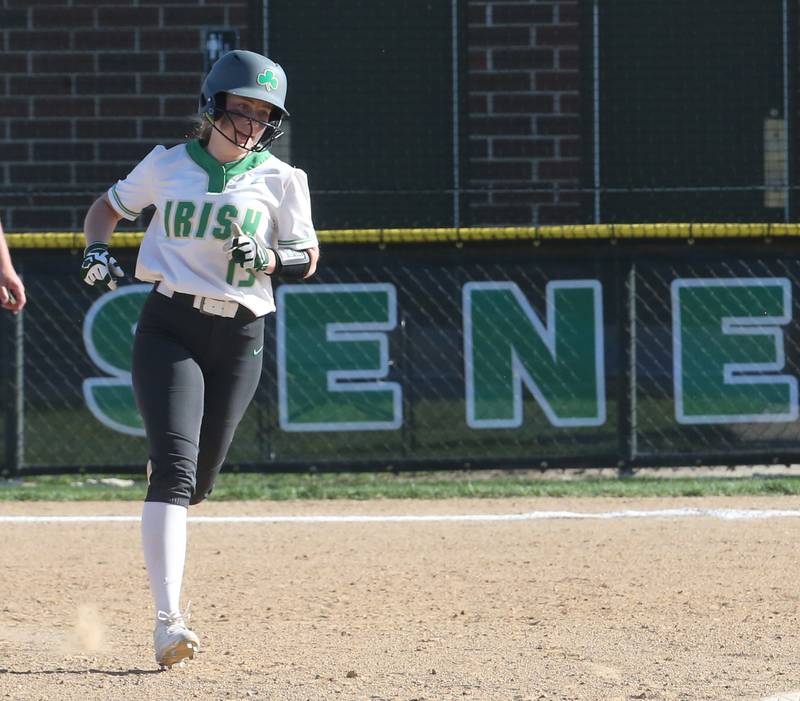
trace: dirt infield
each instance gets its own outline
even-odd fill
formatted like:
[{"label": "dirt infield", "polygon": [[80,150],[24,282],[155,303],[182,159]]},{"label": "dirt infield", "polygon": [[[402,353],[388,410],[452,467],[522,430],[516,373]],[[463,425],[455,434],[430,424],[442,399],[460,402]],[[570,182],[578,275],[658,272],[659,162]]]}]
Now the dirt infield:
[{"label": "dirt infield", "polygon": [[[136,523],[0,523],[3,561],[0,590],[0,699],[239,699],[478,700],[712,700],[757,699],[800,689],[798,630],[798,517],[739,520],[662,517],[647,518],[337,523],[190,523],[185,598],[193,600],[194,624],[205,649],[187,668],[157,673],[150,644],[152,615]],[[194,509],[189,515],[312,515],[507,514],[540,511],[598,512],[681,508],[798,509],[798,498],[670,500],[539,499],[353,502],[210,503]],[[139,503],[2,503],[0,515],[139,515]]]}]

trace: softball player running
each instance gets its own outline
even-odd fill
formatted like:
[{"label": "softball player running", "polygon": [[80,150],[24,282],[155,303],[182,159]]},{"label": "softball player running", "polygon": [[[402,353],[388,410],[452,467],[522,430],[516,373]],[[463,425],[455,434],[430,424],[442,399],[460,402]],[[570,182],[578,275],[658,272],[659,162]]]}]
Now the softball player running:
[{"label": "softball player running", "polygon": [[143,550],[156,612],[154,639],[156,662],[164,668],[192,657],[199,648],[198,636],[188,628],[188,615],[179,608],[186,549],[187,507],[205,499],[210,493],[238,425],[255,392],[262,369],[264,316],[275,310],[271,276],[302,280],[315,272],[319,249],[312,221],[306,174],[269,154],[270,144],[281,135],[280,124],[285,115],[286,77],[282,68],[266,57],[247,51],[232,51],[216,61],[202,85],[196,139],[169,149],[157,145],[133,170],[93,204],[86,215],[84,230],[87,244],[82,265],[83,281],[100,289],[113,289],[124,274],[107,247],[119,219],[135,220],[143,208],[154,203],[156,210],[139,249],[135,277],[155,284],[143,308],[135,334],[132,369],[133,388],[149,442],[149,485],[141,519]]}]

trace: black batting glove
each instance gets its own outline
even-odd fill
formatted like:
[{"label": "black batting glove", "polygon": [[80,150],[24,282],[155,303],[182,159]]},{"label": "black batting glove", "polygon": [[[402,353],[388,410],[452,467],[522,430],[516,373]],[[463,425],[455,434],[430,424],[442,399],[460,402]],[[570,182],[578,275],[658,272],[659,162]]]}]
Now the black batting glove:
[{"label": "black batting glove", "polygon": [[243,268],[258,271],[265,271],[270,262],[268,253],[269,249],[253,238],[244,234],[237,222],[232,225],[234,234],[225,244],[223,249],[228,258]]},{"label": "black batting glove", "polygon": [[224,249],[229,259],[232,260],[244,269],[250,269],[260,271],[265,270],[269,265],[268,249],[252,238],[246,235],[232,237],[225,245]]},{"label": "black batting glove", "polygon": [[117,280],[124,277],[124,272],[108,249],[108,244],[97,242],[91,244],[84,250],[84,257],[81,266],[81,275],[83,280],[87,285],[95,287],[101,290],[115,290],[117,286]]}]

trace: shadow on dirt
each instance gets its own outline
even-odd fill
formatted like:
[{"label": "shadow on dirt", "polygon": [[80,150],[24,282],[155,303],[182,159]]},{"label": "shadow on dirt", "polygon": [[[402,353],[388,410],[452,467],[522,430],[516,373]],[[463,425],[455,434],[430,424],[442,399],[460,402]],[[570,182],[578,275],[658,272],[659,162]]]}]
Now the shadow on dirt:
[{"label": "shadow on dirt", "polygon": [[0,668],[0,675],[7,674],[25,676],[51,675],[68,674],[76,675],[79,674],[93,674],[118,677],[137,675],[160,674],[162,670],[156,669],[141,669],[117,670],[87,669],[80,670],[56,669],[34,670],[12,670]]}]

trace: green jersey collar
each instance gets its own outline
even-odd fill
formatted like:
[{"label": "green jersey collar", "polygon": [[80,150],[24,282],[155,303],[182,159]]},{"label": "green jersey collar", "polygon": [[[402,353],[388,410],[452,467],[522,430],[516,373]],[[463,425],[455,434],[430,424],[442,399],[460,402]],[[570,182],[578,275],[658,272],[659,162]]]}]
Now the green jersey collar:
[{"label": "green jersey collar", "polygon": [[231,178],[248,171],[260,165],[270,157],[270,152],[253,152],[239,160],[228,163],[221,163],[208,153],[199,140],[192,140],[186,144],[186,150],[191,159],[208,174],[208,193],[219,193],[224,192],[226,186]]}]

